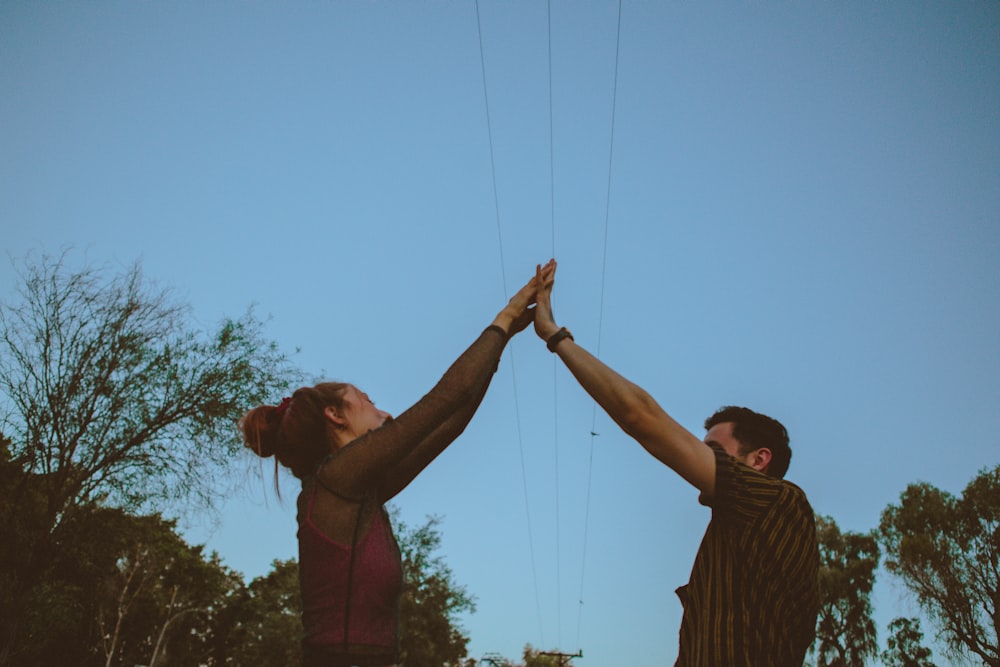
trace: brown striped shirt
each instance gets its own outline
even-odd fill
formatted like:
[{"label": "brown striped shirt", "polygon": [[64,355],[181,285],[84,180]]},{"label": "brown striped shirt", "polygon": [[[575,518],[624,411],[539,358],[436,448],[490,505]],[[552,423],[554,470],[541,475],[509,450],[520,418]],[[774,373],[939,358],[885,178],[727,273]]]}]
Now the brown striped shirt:
[{"label": "brown striped shirt", "polygon": [[684,607],[677,667],[802,667],[806,650],[813,642],[818,605],[818,550],[813,511],[803,491],[791,483],[764,475],[737,461],[718,448],[714,448],[717,466],[714,498],[704,502],[712,508],[712,517],[695,560],[689,583],[676,591]]}]

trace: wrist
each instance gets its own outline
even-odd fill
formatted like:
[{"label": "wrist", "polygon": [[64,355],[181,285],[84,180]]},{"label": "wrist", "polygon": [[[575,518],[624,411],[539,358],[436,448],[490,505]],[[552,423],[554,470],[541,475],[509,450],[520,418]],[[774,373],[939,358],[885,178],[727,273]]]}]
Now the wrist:
[{"label": "wrist", "polygon": [[509,337],[509,333],[507,329],[495,323],[494,323],[487,327],[485,331],[489,331],[492,330],[496,332],[506,341]]},{"label": "wrist", "polygon": [[505,333],[509,334],[510,330],[515,318],[504,311],[498,314],[490,326],[502,329]]},{"label": "wrist", "polygon": [[536,333],[542,340],[547,342],[550,338],[561,330],[561,328],[553,322],[546,325],[536,326]]},{"label": "wrist", "polygon": [[574,340],[572,334],[563,326],[550,336],[546,338],[546,345],[550,352],[556,352],[557,346],[566,339]]}]

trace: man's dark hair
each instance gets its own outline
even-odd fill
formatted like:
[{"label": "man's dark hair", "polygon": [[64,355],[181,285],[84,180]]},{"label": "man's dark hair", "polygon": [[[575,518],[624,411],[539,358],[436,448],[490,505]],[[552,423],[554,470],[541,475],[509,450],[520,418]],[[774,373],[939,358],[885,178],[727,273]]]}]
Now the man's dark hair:
[{"label": "man's dark hair", "polygon": [[777,420],[744,407],[726,406],[719,409],[704,422],[706,430],[720,423],[733,423],[733,435],[741,444],[740,454],[745,455],[757,449],[766,448],[771,452],[772,458],[764,472],[773,477],[780,479],[786,474],[791,458],[788,433],[784,426]]}]

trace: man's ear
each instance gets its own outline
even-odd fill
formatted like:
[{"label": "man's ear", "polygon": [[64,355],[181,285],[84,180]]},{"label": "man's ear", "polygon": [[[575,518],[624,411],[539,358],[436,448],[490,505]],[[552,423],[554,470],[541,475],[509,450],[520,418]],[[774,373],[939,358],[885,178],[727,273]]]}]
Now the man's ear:
[{"label": "man's ear", "polygon": [[757,449],[750,453],[749,463],[750,467],[760,472],[765,472],[772,459],[772,453],[770,449],[765,447]]},{"label": "man's ear", "polygon": [[327,406],[324,410],[324,415],[328,421],[336,427],[342,428],[347,426],[347,421],[344,416],[343,413],[332,406]]}]

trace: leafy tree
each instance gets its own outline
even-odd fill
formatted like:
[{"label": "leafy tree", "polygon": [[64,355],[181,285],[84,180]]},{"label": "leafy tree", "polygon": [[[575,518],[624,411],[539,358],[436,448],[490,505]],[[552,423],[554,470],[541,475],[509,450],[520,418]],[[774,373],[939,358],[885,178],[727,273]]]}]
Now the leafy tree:
[{"label": "leafy tree", "polygon": [[403,559],[404,581],[400,612],[402,662],[409,667],[440,667],[444,665],[458,665],[467,655],[468,637],[458,622],[458,614],[475,611],[474,600],[463,587],[455,582],[451,571],[440,556],[434,555],[440,546],[439,517],[431,517],[420,527],[412,530],[395,516],[396,531]]},{"label": "leafy tree", "polygon": [[[439,518],[431,517],[420,527],[412,529],[394,517],[395,529],[403,559],[404,583],[400,611],[400,641],[406,667],[465,665],[468,638],[457,623],[458,613],[473,610],[473,602],[463,587],[457,585],[443,559],[435,554],[440,545]],[[217,629],[216,664],[248,665],[253,664],[297,664],[301,634],[301,604],[297,561],[275,561],[269,574],[254,580],[246,590],[233,596],[226,611],[220,614],[221,624]]]},{"label": "leafy tree", "polygon": [[[98,614],[102,635],[102,647],[106,667],[117,664],[127,665],[200,664],[212,639],[212,617],[220,608],[232,586],[239,583],[233,573],[223,566],[215,554],[206,558],[201,547],[188,545],[176,532],[175,523],[153,515],[131,518],[125,544],[120,549],[112,576],[108,577]],[[113,640],[116,636],[121,640],[117,647]]]},{"label": "leafy tree", "polygon": [[885,550],[887,569],[902,579],[929,617],[938,627],[949,648],[958,655],[978,658],[985,665],[1000,667],[1000,649],[997,644],[1000,633],[1000,466],[980,472],[965,489],[962,497],[958,498],[927,483],[912,484],[902,493],[899,505],[891,505],[883,511],[880,526],[881,541]]},{"label": "leafy tree", "polygon": [[883,664],[887,667],[937,667],[931,660],[932,651],[922,646],[921,643],[923,636],[919,626],[919,618],[896,618],[889,625],[890,635],[887,642],[887,648],[881,655]]},{"label": "leafy tree", "polygon": [[230,600],[227,611],[222,615],[223,623],[216,631],[221,644],[216,653],[216,664],[247,665],[297,665],[301,660],[300,642],[302,634],[300,593],[297,562],[293,559],[287,561],[275,560],[268,575],[254,579],[249,586],[241,590]]},{"label": "leafy tree", "polygon": [[820,592],[820,609],[817,621],[816,642],[813,647],[817,654],[817,667],[845,667],[864,664],[866,657],[875,657],[877,652],[876,633],[870,598],[879,561],[879,548],[874,534],[863,534],[841,531],[834,520],[829,517],[817,516],[817,533],[820,556],[819,584]]},{"label": "leafy tree", "polygon": [[27,603],[66,540],[64,533],[76,514],[98,504],[136,511],[155,501],[203,505],[219,493],[219,473],[240,444],[233,424],[246,408],[285,388],[295,375],[284,356],[262,334],[262,323],[249,311],[239,320],[226,320],[210,335],[193,328],[188,307],[173,301],[168,293],[145,283],[138,264],[117,275],[93,267],[71,270],[63,257],[45,258],[19,266],[18,302],[0,304],[0,420],[9,439],[4,482],[11,493],[2,504],[0,527],[15,542],[5,556],[11,588],[0,598],[0,665],[7,664],[21,641]]},{"label": "leafy tree", "polygon": [[24,605],[23,635],[10,661],[24,665],[161,665],[168,655],[175,664],[198,664],[210,637],[211,619],[234,579],[215,557],[205,558],[200,547],[188,546],[176,533],[175,524],[156,515],[136,517],[117,509],[92,506],[78,509],[63,525],[58,551]]}]

